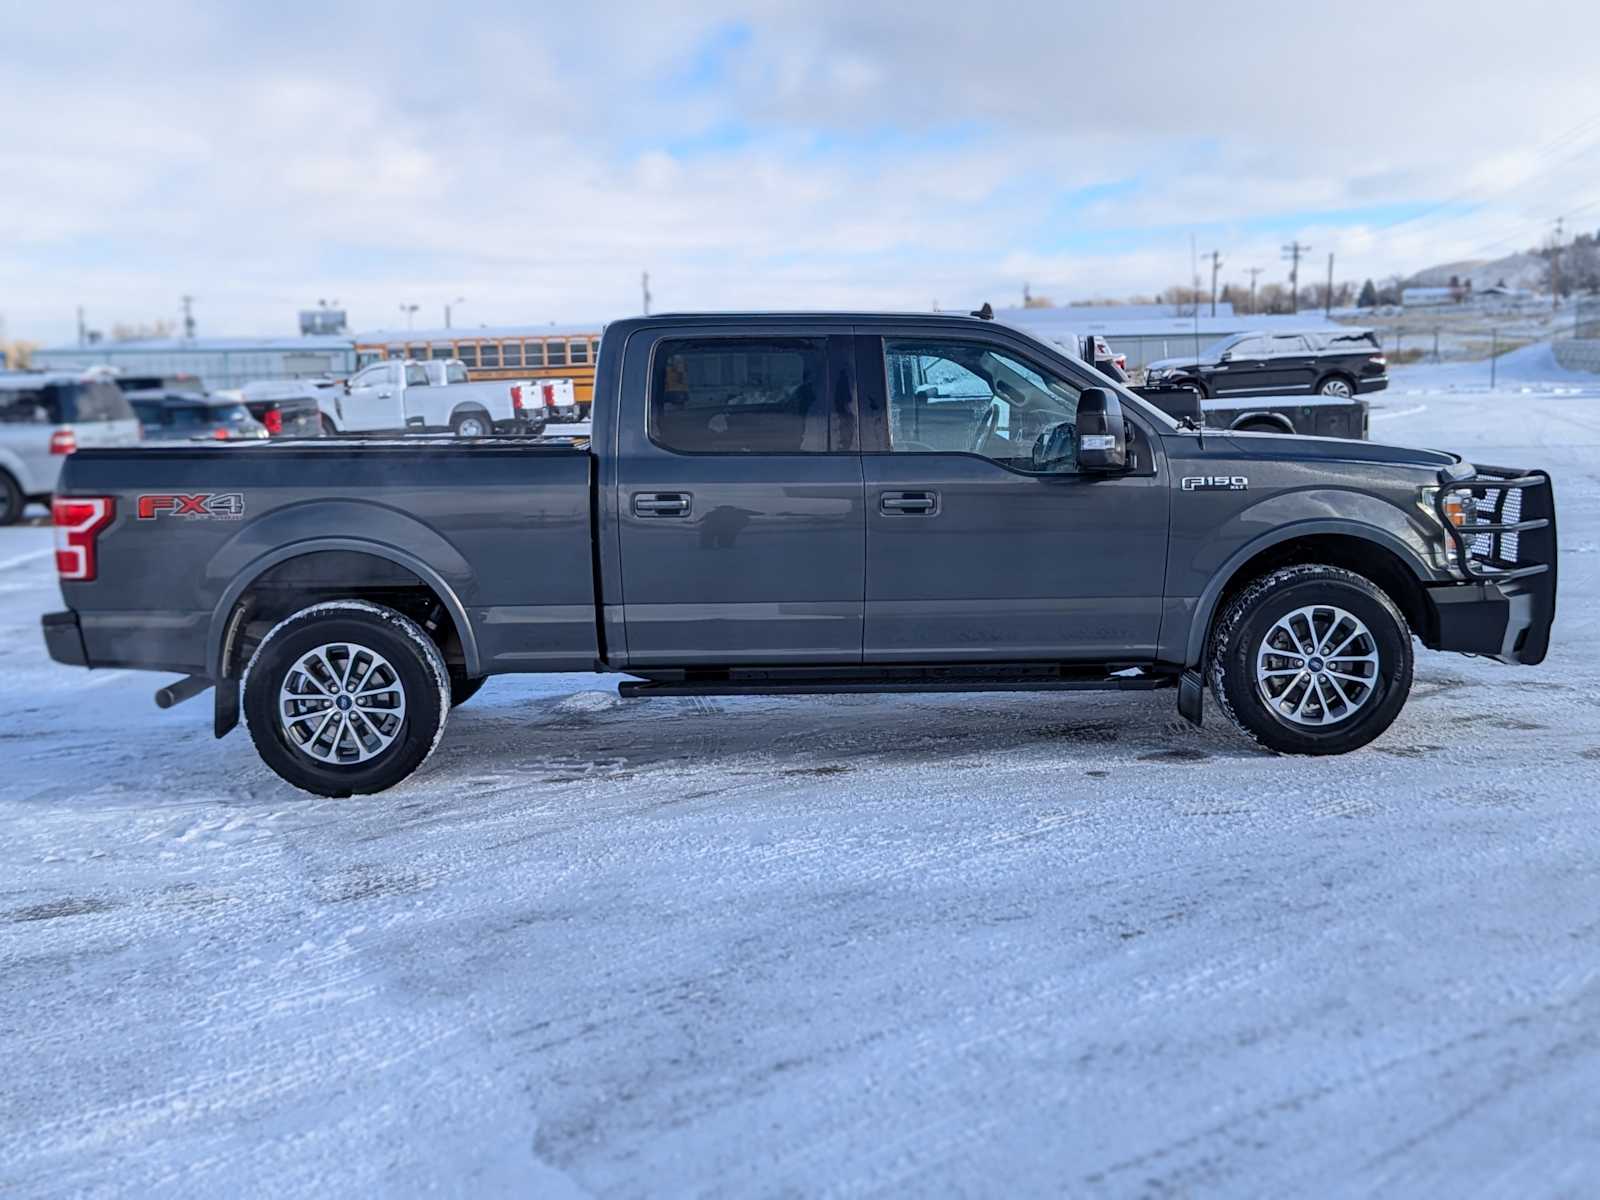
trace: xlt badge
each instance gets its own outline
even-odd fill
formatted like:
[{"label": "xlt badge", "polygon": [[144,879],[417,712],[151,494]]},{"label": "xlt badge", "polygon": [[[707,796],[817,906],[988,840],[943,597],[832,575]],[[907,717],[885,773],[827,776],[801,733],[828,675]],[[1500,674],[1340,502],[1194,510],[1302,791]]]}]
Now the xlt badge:
[{"label": "xlt badge", "polygon": [[1232,476],[1205,476],[1183,477],[1182,482],[1182,491],[1227,491],[1248,490],[1248,477],[1240,475]]}]

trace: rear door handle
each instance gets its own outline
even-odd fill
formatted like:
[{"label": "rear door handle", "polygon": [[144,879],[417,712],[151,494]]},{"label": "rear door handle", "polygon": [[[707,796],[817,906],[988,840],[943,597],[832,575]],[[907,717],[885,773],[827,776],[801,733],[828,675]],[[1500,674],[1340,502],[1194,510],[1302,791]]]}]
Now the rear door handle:
[{"label": "rear door handle", "polygon": [[880,512],[885,515],[936,515],[939,507],[938,493],[934,491],[916,491],[914,492],[885,492],[880,494]]},{"label": "rear door handle", "polygon": [[692,503],[692,496],[687,493],[635,493],[632,499],[632,511],[636,517],[682,517],[690,514]]}]

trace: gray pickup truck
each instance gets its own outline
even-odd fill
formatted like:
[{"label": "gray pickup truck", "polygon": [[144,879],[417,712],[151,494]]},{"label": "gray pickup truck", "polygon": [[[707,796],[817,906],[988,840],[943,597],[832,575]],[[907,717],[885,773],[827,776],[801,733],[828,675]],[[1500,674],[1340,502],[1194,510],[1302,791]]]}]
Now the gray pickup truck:
[{"label": "gray pickup truck", "polygon": [[1353,750],[1384,732],[1408,698],[1413,643],[1533,665],[1544,659],[1555,608],[1556,534],[1551,482],[1542,471],[1468,465],[1452,454],[1344,440],[1205,430],[1174,419],[1060,350],[975,315],[666,315],[608,325],[597,366],[592,438],[552,443],[488,439],[313,440],[81,451],[68,459],[55,508],[65,610],[43,618],[50,654],[62,663],[183,673],[156,696],[165,705],[215,687],[215,732],[222,737],[243,717],[262,759],[288,782],[324,796],[381,791],[413,773],[443,736],[448,712],[492,674],[585,670],[627,673],[624,695],[1175,688],[1179,712],[1199,723],[1205,685],[1244,732],[1276,752],[1323,754]]}]

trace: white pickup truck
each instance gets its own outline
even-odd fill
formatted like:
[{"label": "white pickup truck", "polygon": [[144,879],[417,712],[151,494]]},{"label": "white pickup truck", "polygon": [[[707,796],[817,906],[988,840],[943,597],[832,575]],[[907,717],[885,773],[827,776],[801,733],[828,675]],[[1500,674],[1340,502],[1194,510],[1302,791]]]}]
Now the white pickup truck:
[{"label": "white pickup truck", "polygon": [[479,437],[497,433],[539,435],[548,421],[545,405],[536,402],[534,381],[500,381],[468,382],[465,366],[457,360],[428,361],[392,360],[367,365],[343,386],[320,398],[324,428],[329,433],[450,431],[461,437]]}]

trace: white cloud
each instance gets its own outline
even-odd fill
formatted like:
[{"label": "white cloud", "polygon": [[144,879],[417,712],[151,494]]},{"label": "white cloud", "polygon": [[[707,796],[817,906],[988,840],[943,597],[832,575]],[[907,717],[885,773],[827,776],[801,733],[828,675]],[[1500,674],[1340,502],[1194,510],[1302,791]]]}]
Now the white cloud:
[{"label": "white cloud", "polygon": [[[1523,5],[1516,20],[1483,21],[1452,4],[1206,5],[1153,0],[1094,10],[1056,4],[875,6],[843,3],[562,7],[505,3],[446,10],[407,1],[350,9],[294,1],[273,6],[109,6],[71,19],[41,5],[20,14],[0,53],[11,95],[25,97],[0,127],[0,303],[14,335],[63,338],[81,301],[99,324],[172,315],[180,292],[195,292],[205,332],[288,331],[295,307],[337,295],[360,325],[388,324],[402,299],[435,307],[462,294],[473,322],[607,318],[636,308],[638,271],[650,268],[658,306],[927,306],[1013,298],[1024,279],[1057,298],[1153,290],[1188,277],[1189,229],[1222,251],[1234,282],[1253,264],[1279,275],[1278,245],[1294,235],[1338,256],[1340,278],[1415,268],[1500,243],[1497,254],[1536,242],[1552,217],[1597,202],[1575,223],[1600,226],[1600,110],[1580,65],[1600,50],[1600,26],[1583,3]],[[1130,180],[1137,185],[1073,201],[1076,190]],[[1408,209],[1454,198],[1459,202],[1400,223]],[[1365,223],[1315,215],[1371,211]]]}]

